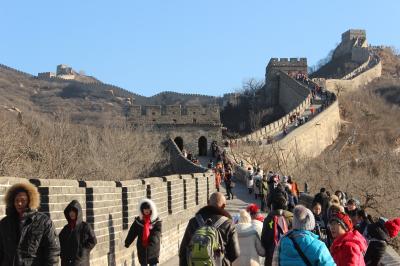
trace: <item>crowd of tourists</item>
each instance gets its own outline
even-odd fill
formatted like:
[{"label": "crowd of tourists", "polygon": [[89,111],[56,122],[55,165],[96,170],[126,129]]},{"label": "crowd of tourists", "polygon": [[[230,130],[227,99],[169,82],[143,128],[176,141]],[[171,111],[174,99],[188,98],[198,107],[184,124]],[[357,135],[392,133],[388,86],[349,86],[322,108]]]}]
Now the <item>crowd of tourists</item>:
[{"label": "crowd of tourists", "polygon": [[[179,249],[179,266],[198,265],[231,265],[235,266],[250,265],[333,265],[343,266],[354,265],[379,265],[390,239],[396,237],[400,230],[400,218],[389,220],[382,218],[374,220],[370,217],[355,198],[347,199],[346,194],[340,191],[331,194],[323,188],[313,198],[311,210],[299,204],[299,191],[296,184],[290,176],[281,176],[272,172],[265,173],[260,169],[249,169],[248,192],[261,201],[261,211],[257,204],[249,204],[246,209],[240,210],[239,216],[235,220],[225,209],[228,199],[220,192],[211,193],[207,206],[202,207],[188,223]],[[6,208],[6,215],[0,222],[0,265],[22,266],[57,265],[61,259],[61,265],[90,265],[90,252],[98,242],[90,224],[83,221],[82,208],[79,202],[74,200],[63,209],[67,223],[58,235],[51,219],[46,215],[38,211],[40,196],[37,188],[29,183],[18,183],[8,189],[5,196]],[[138,205],[138,213],[129,230],[125,240],[126,249],[136,240],[137,255],[140,265],[157,265],[159,261],[161,243],[162,223],[158,215],[155,203],[149,199],[142,199]],[[227,189],[227,198],[233,198],[233,193]],[[225,174],[232,171],[226,165]],[[224,184],[229,188],[229,181]]]},{"label": "crowd of tourists", "polygon": [[[297,185],[290,176],[281,177],[275,173],[269,172],[265,174],[259,169],[254,170],[249,166],[247,181],[248,193],[254,193],[255,197],[260,199],[261,211],[256,204],[250,204],[246,210],[241,210],[237,221],[238,238],[240,249],[240,255],[233,265],[261,265],[262,259],[266,265],[379,265],[390,239],[396,237],[400,230],[400,218],[389,220],[381,217],[374,220],[360,204],[359,199],[349,198],[341,190],[331,194],[323,188],[313,197],[311,209],[299,204],[299,191]],[[268,214],[264,217],[260,211]]]}]

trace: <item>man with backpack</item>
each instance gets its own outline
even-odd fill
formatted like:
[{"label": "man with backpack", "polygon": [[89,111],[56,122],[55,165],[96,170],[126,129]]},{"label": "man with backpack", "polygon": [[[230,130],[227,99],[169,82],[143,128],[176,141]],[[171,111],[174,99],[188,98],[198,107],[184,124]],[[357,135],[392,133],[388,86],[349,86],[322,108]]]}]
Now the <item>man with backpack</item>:
[{"label": "man with backpack", "polygon": [[280,238],[290,230],[292,225],[293,215],[290,211],[286,211],[287,205],[287,199],[281,195],[278,195],[272,199],[272,210],[264,220],[263,225],[261,236],[261,241],[263,246],[265,250],[265,266],[272,266],[272,260],[275,248],[279,242]]},{"label": "man with backpack", "polygon": [[224,210],[226,204],[226,200],[223,194],[219,192],[214,192],[210,197],[208,205],[200,209],[192,219],[190,219],[180,246],[179,256],[180,266],[197,265],[220,265],[229,266],[240,255],[240,251],[237,233],[235,227],[232,223],[232,219],[229,213]]}]

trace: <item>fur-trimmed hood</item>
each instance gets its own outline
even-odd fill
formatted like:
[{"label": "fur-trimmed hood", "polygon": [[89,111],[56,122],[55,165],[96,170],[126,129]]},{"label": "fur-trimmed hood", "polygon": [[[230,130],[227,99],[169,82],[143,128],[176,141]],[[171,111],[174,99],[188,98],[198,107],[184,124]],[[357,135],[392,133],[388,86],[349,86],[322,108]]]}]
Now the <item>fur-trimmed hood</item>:
[{"label": "fur-trimmed hood", "polygon": [[138,205],[138,211],[140,220],[144,219],[143,218],[143,215],[141,211],[141,208],[142,204],[146,202],[147,203],[150,205],[150,208],[152,212],[151,215],[151,222],[155,221],[158,217],[158,212],[155,203],[150,199],[145,198],[140,201]]},{"label": "fur-trimmed hood", "polygon": [[19,192],[24,191],[28,194],[29,201],[29,205],[28,206],[31,211],[33,211],[37,210],[40,206],[40,194],[38,191],[37,187],[32,184],[27,182],[22,182],[24,183],[18,183],[11,186],[6,192],[4,199],[4,201],[6,205],[6,214],[8,215],[12,214],[16,212],[14,205],[14,200],[16,196]]}]

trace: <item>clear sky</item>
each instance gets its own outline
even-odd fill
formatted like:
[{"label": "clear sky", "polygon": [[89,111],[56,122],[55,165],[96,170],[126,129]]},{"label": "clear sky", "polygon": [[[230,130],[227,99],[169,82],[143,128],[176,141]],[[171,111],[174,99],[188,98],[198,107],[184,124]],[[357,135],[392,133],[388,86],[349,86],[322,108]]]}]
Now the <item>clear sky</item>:
[{"label": "clear sky", "polygon": [[325,1],[321,0],[298,1],[236,0],[203,0],[199,1],[181,0],[113,0],[77,0],[61,1],[47,0],[31,1],[13,0],[2,2],[0,6],[0,63],[34,74],[46,71],[55,71],[56,65],[62,63],[70,65],[77,71],[84,70],[86,74],[95,76],[104,82],[116,85],[137,93],[148,96],[166,90],[213,95],[221,95],[241,87],[243,81],[249,78],[263,79],[265,67],[271,57],[307,57],[310,66],[325,57],[340,41],[341,33],[350,28],[367,29],[367,37],[372,45],[382,44],[400,47],[400,1],[346,0]]}]

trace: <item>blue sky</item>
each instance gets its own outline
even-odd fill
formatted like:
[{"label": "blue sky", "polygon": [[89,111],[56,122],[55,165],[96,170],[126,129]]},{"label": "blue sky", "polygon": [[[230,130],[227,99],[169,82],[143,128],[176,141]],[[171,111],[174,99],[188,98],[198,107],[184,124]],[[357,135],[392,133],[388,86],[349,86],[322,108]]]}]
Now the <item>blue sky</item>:
[{"label": "blue sky", "polygon": [[83,0],[55,1],[28,1],[14,0],[3,2],[0,6],[0,63],[34,74],[46,71],[54,71],[57,64],[63,63],[94,76],[107,83],[117,85],[134,92],[148,96],[166,90],[213,95],[221,95],[241,87],[243,81],[249,78],[263,79],[265,67],[271,57],[307,57],[310,66],[328,54],[340,40],[341,33],[350,28],[366,29],[370,44],[382,44],[400,47],[399,22],[400,0],[388,1],[357,0],[313,1],[280,1],[256,0],[252,1],[226,0],[178,1],[173,0],[121,1]]}]

